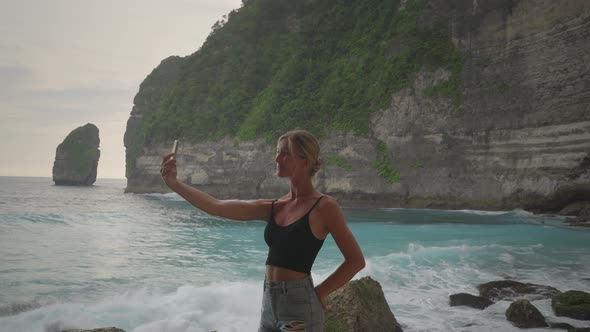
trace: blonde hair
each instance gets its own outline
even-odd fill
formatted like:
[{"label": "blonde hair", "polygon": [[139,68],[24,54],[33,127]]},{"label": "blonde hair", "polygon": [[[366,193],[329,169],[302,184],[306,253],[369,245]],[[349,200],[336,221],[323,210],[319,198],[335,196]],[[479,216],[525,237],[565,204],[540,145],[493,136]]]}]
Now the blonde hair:
[{"label": "blonde hair", "polygon": [[305,130],[294,130],[284,133],[286,134],[281,135],[277,142],[279,142],[284,139],[287,139],[289,151],[294,154],[300,157],[311,161],[310,176],[313,176],[320,170],[322,162],[320,156],[320,148],[319,141],[309,132]]}]

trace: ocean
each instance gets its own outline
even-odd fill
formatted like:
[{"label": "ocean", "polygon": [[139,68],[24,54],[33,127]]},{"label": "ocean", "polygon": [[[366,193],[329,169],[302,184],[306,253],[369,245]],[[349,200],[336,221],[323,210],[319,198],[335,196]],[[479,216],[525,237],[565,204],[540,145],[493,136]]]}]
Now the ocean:
[{"label": "ocean", "polygon": [[[125,181],[100,179],[91,187],[70,187],[54,186],[50,178],[0,177],[0,332],[38,331],[51,332],[69,328],[90,328],[116,326],[128,332],[233,331],[256,331],[259,319],[266,248],[263,238],[264,222],[234,222],[210,216],[192,207],[175,194],[124,194]],[[477,294],[477,284],[507,278],[552,286],[564,291],[573,289],[590,292],[590,230],[565,226],[561,217],[534,215],[522,210],[493,212],[465,210],[392,209],[344,209],[345,216],[366,257],[367,267],[354,278],[370,276],[381,284],[391,310],[406,332],[429,331],[521,331],[506,320],[504,313],[510,303],[502,300],[482,311],[470,308],[449,306],[449,295],[461,292]],[[316,282],[323,280],[340,264],[342,258],[333,240],[329,237],[315,262],[312,275]],[[583,327],[590,323],[553,316],[549,300],[532,301],[548,319]]]}]

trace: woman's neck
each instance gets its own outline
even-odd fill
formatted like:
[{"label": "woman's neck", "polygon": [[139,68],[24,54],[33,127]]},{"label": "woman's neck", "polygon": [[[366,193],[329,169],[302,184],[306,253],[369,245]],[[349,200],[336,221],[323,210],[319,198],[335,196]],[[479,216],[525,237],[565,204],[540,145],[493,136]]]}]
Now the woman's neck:
[{"label": "woman's neck", "polygon": [[300,198],[308,197],[313,195],[316,191],[312,183],[310,178],[305,179],[301,179],[297,181],[296,179],[291,179],[290,187],[290,191],[291,199],[294,200]]}]

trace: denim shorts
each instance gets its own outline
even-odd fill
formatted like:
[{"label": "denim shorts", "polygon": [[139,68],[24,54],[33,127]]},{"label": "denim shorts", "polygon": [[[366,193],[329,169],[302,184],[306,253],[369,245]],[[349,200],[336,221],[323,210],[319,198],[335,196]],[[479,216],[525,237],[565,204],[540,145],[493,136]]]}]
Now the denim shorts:
[{"label": "denim shorts", "polygon": [[314,288],[311,275],[301,280],[283,281],[264,281],[264,287],[261,318],[259,332],[299,331],[316,332],[320,332],[324,331],[324,311],[321,303]]}]

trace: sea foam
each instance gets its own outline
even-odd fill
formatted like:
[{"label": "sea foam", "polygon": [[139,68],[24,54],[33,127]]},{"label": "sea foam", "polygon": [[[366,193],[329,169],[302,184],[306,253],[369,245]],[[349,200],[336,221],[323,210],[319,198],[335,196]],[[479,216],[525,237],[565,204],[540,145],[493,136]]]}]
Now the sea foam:
[{"label": "sea foam", "polygon": [[161,293],[145,289],[99,300],[93,303],[62,303],[50,305],[16,315],[0,318],[0,331],[5,332],[23,331],[38,332],[51,332],[63,329],[76,329],[116,326],[130,332],[158,332],[162,331],[177,332],[200,331],[255,331],[258,325],[261,299],[261,282],[243,282],[215,283],[205,286],[184,285],[171,293]]}]

